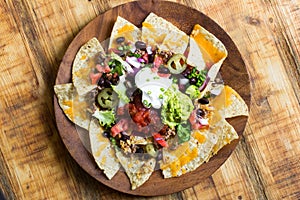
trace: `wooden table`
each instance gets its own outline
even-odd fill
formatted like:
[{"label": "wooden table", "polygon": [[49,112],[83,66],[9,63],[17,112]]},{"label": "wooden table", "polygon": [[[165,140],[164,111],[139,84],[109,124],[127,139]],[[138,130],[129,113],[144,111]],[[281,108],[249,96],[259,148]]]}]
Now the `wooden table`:
[{"label": "wooden table", "polygon": [[[1,130],[0,143],[0,187],[7,199],[127,199],[138,198],[115,191],[99,183],[78,166],[69,154],[61,140],[56,127],[53,106],[53,87],[59,66],[67,47],[81,29],[90,21],[100,14],[111,8],[131,0],[81,0],[29,1],[6,0],[0,2],[1,25],[0,30],[0,123]],[[226,0],[172,0],[199,10],[217,22],[230,36],[237,46],[243,57],[250,76],[252,95],[251,111],[244,135],[237,148],[223,166],[210,177],[194,187],[167,196],[153,197],[153,199],[300,199],[300,59],[300,2],[285,0],[254,1]]]}]

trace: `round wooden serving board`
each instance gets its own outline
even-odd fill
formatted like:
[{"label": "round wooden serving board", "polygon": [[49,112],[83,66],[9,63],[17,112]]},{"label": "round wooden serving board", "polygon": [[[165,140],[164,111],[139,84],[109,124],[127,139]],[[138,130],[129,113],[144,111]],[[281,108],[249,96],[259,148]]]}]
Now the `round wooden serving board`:
[{"label": "round wooden serving board", "polygon": [[[71,71],[72,63],[79,48],[90,39],[96,36],[100,42],[110,37],[111,31],[118,14],[139,27],[147,15],[152,12],[164,18],[172,23],[189,35],[194,25],[198,23],[212,33],[223,42],[228,51],[228,56],[221,68],[221,74],[224,81],[238,92],[245,101],[249,108],[250,104],[250,84],[249,79],[245,65],[237,48],[231,39],[221,27],[208,17],[197,10],[178,4],[165,1],[151,0],[143,0],[129,3],[116,7],[100,15],[93,20],[82,29],[72,42],[66,52],[59,69],[56,81],[56,84],[71,83]],[[177,178],[164,179],[160,170],[155,171],[147,182],[135,190],[130,190],[130,183],[124,171],[119,171],[112,180],[108,180],[102,172],[97,166],[92,156],[85,148],[81,142],[74,124],[68,120],[58,105],[57,99],[54,95],[54,106],[57,125],[60,134],[63,141],[71,155],[82,168],[93,177],[110,188],[126,193],[144,196],[151,196],[168,194],[180,191],[195,185],[212,174],[225,162],[237,145],[238,140],[233,141],[230,145],[225,146],[217,155],[211,158],[209,162],[202,165],[194,171]],[[229,120],[240,136],[241,137],[247,122],[247,117],[237,117]]]}]

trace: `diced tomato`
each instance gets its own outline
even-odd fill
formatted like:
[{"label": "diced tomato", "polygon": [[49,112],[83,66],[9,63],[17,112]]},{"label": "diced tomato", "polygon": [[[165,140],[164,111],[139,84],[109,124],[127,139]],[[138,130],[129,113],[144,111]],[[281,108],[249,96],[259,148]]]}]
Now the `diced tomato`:
[{"label": "diced tomato", "polygon": [[144,111],[139,111],[132,116],[133,121],[139,126],[142,127],[146,126],[151,122],[150,115],[150,111],[148,110]]},{"label": "diced tomato", "polygon": [[93,73],[91,72],[89,76],[90,76],[91,82],[93,85],[97,84],[98,81],[102,75],[102,73]]},{"label": "diced tomato", "polygon": [[171,75],[171,74],[157,73],[158,76],[165,78],[169,78]]},{"label": "diced tomato", "polygon": [[96,67],[97,70],[102,73],[107,73],[111,71],[110,67],[109,66],[105,64],[106,65],[102,66],[99,64],[97,64]]},{"label": "diced tomato", "polygon": [[133,98],[133,102],[131,103],[129,103],[129,113],[132,119],[137,125],[139,127],[143,127],[147,126],[151,122],[150,113],[150,109],[144,107],[143,103],[142,102],[142,93],[138,93],[140,94],[135,94]]},{"label": "diced tomato", "polygon": [[119,55],[121,52],[121,51],[115,48],[111,48],[107,51],[110,53],[112,52]]},{"label": "diced tomato", "polygon": [[120,121],[111,128],[111,133],[112,137],[114,137],[123,131],[126,131],[128,128],[128,121],[125,119],[121,119]]},{"label": "diced tomato", "polygon": [[155,68],[159,68],[162,63],[163,65],[163,59],[159,56],[155,56],[153,63]]},{"label": "diced tomato", "polygon": [[161,146],[164,147],[168,147],[168,145],[164,138],[158,133],[154,133],[153,136],[154,140]]},{"label": "diced tomato", "polygon": [[142,59],[145,61],[146,65],[149,61],[148,57],[148,53],[145,53],[142,57]]}]

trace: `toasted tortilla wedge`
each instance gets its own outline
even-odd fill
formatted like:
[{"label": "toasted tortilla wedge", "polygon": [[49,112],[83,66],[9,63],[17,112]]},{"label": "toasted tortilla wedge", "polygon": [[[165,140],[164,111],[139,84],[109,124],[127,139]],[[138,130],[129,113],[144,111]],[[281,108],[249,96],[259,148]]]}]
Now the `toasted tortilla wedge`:
[{"label": "toasted tortilla wedge", "polygon": [[179,53],[183,54],[187,48],[189,37],[182,31],[171,23],[161,17],[160,17],[153,13],[150,13],[147,17],[143,23],[142,30],[142,40],[153,47],[157,46],[159,48],[162,50],[169,50],[175,53]]},{"label": "toasted tortilla wedge", "polygon": [[246,104],[242,98],[241,98],[237,92],[230,87],[226,85],[222,88],[222,89],[220,94],[213,99],[212,99],[211,103],[215,110],[213,122],[213,124],[218,130],[221,134],[219,134],[218,140],[217,144],[213,147],[213,154],[216,154],[221,148],[230,143],[233,139],[238,139],[238,135],[235,130],[225,119],[226,118],[230,118],[245,115],[243,116],[248,116],[248,108]]},{"label": "toasted tortilla wedge", "polygon": [[229,86],[225,85],[221,91],[221,93],[212,100],[211,103],[219,112],[220,113],[224,113],[224,118],[230,118],[238,116],[247,116],[249,115],[248,111],[248,107],[247,105],[237,92]]},{"label": "toasted tortilla wedge", "polygon": [[135,26],[135,25],[123,18],[119,16],[118,16],[113,28],[110,39],[109,45],[109,49],[118,47],[117,46],[117,44],[116,39],[119,37],[123,37],[125,38],[125,42],[129,42],[132,43],[133,46],[135,42],[140,40],[141,38],[141,30]]},{"label": "toasted tortilla wedge", "polygon": [[98,121],[95,119],[93,119],[90,124],[89,130],[89,134],[92,153],[93,157],[94,157],[95,161],[101,170],[103,170],[104,174],[106,175],[108,179],[112,179],[114,176],[118,171],[120,167],[120,165],[116,157],[114,148],[112,146],[108,138],[104,137],[103,134],[103,129],[100,125]]},{"label": "toasted tortilla wedge", "polygon": [[164,149],[163,152],[163,159],[161,163],[160,162],[160,167],[162,171],[165,178],[177,177],[189,172],[193,171],[210,158],[211,152],[213,147],[217,142],[218,136],[211,130],[207,130],[205,131],[194,131],[191,136],[190,142],[182,143],[176,150]]},{"label": "toasted tortilla wedge", "polygon": [[225,118],[229,118],[239,116],[249,116],[248,107],[245,102],[236,91],[229,86],[225,85],[224,88],[223,92],[225,92],[226,99],[225,106]]},{"label": "toasted tortilla wedge", "polygon": [[147,181],[153,172],[156,164],[156,162],[155,158],[151,158],[147,159],[139,157],[139,155],[133,154],[125,155],[123,152],[119,151],[116,154],[129,179],[131,183],[131,189],[133,190],[139,187]]},{"label": "toasted tortilla wedge", "polygon": [[189,42],[189,51],[187,59],[187,63],[192,66],[195,66],[197,70],[199,70],[200,71],[205,69],[206,68],[206,64],[204,60],[203,55],[199,46],[196,41],[193,37],[190,37]]},{"label": "toasted tortilla wedge", "polygon": [[87,109],[91,106],[85,101],[85,97],[77,94],[73,84],[71,83],[67,83],[67,84],[54,85],[54,90],[58,99],[59,104],[62,109],[66,115],[72,122],[81,127],[87,130],[88,130],[91,116],[87,113]]},{"label": "toasted tortilla wedge", "polygon": [[230,142],[236,139],[238,139],[239,136],[238,135],[234,128],[224,119],[224,120],[219,121],[217,125],[216,123],[217,130],[215,131],[219,132],[218,137],[219,135],[217,143],[215,144],[212,150],[212,154],[214,155],[217,154],[218,151],[226,145],[231,143]]},{"label": "toasted tortilla wedge", "polygon": [[95,58],[100,52],[104,52],[104,51],[101,45],[97,39],[98,38],[92,38],[85,44],[80,48],[76,55],[73,63],[72,72],[72,79],[75,87],[79,95],[84,95],[90,91],[97,87],[97,85],[92,83],[90,79],[89,75],[91,71],[95,66]]},{"label": "toasted tortilla wedge", "polygon": [[190,36],[190,40],[189,53],[187,59],[187,63],[193,66],[196,66],[198,70],[202,70],[208,67],[208,75],[213,82],[218,73],[223,62],[227,56],[227,51],[225,47],[221,41],[208,31],[198,24],[197,23],[194,27]]}]

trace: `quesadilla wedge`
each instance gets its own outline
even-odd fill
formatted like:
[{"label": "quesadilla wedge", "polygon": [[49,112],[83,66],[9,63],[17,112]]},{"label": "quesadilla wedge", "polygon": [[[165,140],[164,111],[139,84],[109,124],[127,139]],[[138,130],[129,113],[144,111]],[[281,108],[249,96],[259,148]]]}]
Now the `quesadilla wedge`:
[{"label": "quesadilla wedge", "polygon": [[213,99],[211,103],[217,109],[219,113],[223,113],[224,114],[224,118],[230,118],[238,116],[247,116],[249,115],[248,111],[248,107],[244,101],[241,97],[234,89],[227,85],[225,85],[222,89],[220,94]]},{"label": "quesadilla wedge", "polygon": [[164,19],[165,18],[160,17],[153,13],[150,13],[147,17],[143,23],[142,30],[142,40],[147,43],[153,47],[157,47],[161,50],[166,50],[171,51],[175,53],[178,53],[183,54],[187,48],[188,42],[189,37],[182,31],[171,23]]},{"label": "quesadilla wedge", "polygon": [[134,154],[131,154],[127,155],[120,151],[119,150],[116,154],[118,159],[119,160],[127,175],[130,181],[131,185],[131,189],[133,190],[139,187],[147,181],[153,172],[156,164],[156,159],[151,157],[149,158],[142,158],[138,155]]},{"label": "quesadilla wedge", "polygon": [[120,165],[117,158],[116,159],[115,151],[112,145],[107,137],[103,136],[104,131],[97,120],[96,121],[95,119],[91,121],[89,129],[89,135],[91,146],[92,154],[98,166],[104,173],[107,177],[108,179],[112,179],[114,176],[118,171],[120,167]]},{"label": "quesadilla wedge", "polygon": [[194,27],[190,36],[190,46],[189,53],[187,59],[187,63],[194,66],[199,70],[208,69],[208,75],[213,82],[218,73],[223,62],[227,56],[227,51],[223,43],[212,34],[208,31],[198,24],[197,23]]},{"label": "quesadilla wedge", "polygon": [[141,30],[138,28],[133,24],[127,20],[119,16],[118,16],[116,21],[114,24],[111,35],[109,43],[109,49],[114,49],[118,50],[119,44],[122,43],[128,43],[126,44],[130,47],[128,48],[133,48],[132,47],[136,41],[139,41],[141,37]]},{"label": "quesadilla wedge", "polygon": [[180,145],[176,150],[164,149],[163,152],[163,158],[160,164],[160,167],[165,178],[177,177],[189,172],[193,171],[205,162],[207,162],[211,154],[212,148],[217,142],[218,137],[214,130],[209,129],[209,130],[200,131],[200,130],[193,131],[191,135],[191,139],[187,142]]},{"label": "quesadilla wedge", "polygon": [[88,130],[91,116],[87,111],[87,110],[90,106],[85,99],[85,97],[77,94],[73,84],[71,83],[66,83],[68,84],[64,84],[56,85],[54,86],[54,90],[58,99],[59,104],[63,111],[70,120],[77,125],[87,130]]},{"label": "quesadilla wedge", "polygon": [[215,115],[214,121],[215,125],[221,134],[219,134],[218,140],[217,144],[213,147],[213,151],[212,152],[214,156],[222,147],[223,147],[228,144],[232,141],[236,139],[238,139],[238,135],[233,127],[224,119],[229,118],[230,118],[238,116],[248,116],[248,108],[245,102],[244,101],[236,91],[227,85],[223,86],[220,94],[214,98],[211,102],[212,106],[216,109],[215,110],[214,116]]},{"label": "quesadilla wedge", "polygon": [[93,68],[95,67],[96,57],[99,53],[104,52],[104,51],[101,45],[97,39],[98,38],[92,38],[85,44],[81,47],[77,53],[73,63],[72,70],[72,80],[75,87],[79,95],[84,95],[90,91],[97,87],[97,82],[93,81],[93,76],[97,76],[95,74],[91,73]]},{"label": "quesadilla wedge", "polygon": [[231,143],[233,140],[238,139],[239,136],[238,135],[234,128],[233,128],[225,119],[220,121],[215,125],[217,130],[215,130],[219,133],[218,135],[218,139],[217,143],[213,146],[212,153],[212,155],[210,156],[217,154],[218,151],[226,145]]}]

